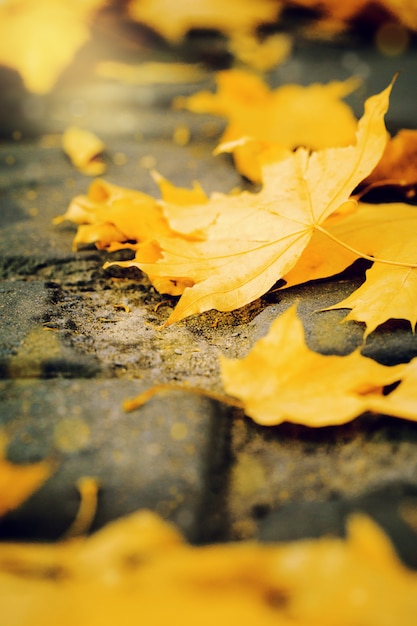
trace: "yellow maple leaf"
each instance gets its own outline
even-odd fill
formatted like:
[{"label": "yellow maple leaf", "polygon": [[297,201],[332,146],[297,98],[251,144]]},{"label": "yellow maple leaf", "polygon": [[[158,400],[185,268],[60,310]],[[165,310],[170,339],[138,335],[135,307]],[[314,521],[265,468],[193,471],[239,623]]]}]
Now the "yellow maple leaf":
[{"label": "yellow maple leaf", "polygon": [[402,564],[385,533],[369,518],[358,514],[349,519],[346,538],[327,537],[279,544],[261,544],[256,541],[196,546],[187,545],[175,528],[149,511],[139,511],[110,524],[90,537],[48,545],[24,544],[0,544],[0,597],[3,621],[8,624],[54,626],[58,624],[84,626],[112,626],[116,623],[131,626],[139,624],[185,626],[239,623],[243,626],[308,626],[341,624],[345,626],[395,624],[414,626],[417,607],[417,574]]},{"label": "yellow maple leaf", "polygon": [[74,126],[70,126],[64,132],[62,136],[62,147],[64,151],[68,156],[75,167],[85,174],[94,176],[102,174],[106,170],[106,165],[102,160],[98,158],[105,149],[105,144],[93,132]]},{"label": "yellow maple leaf", "polygon": [[10,511],[17,508],[49,478],[54,470],[54,465],[49,461],[42,461],[30,464],[15,464],[10,462],[5,458],[5,454],[7,445],[7,439],[4,434],[0,430],[0,516],[4,515]]},{"label": "yellow maple leaf", "polygon": [[89,38],[89,30],[88,23],[95,11],[103,4],[103,0],[74,0],[70,2],[63,0],[39,0],[35,2],[26,0],[6,0],[0,3],[0,63],[19,71],[27,88],[36,93],[44,93],[50,90],[61,72],[72,60],[75,53]]},{"label": "yellow maple leaf", "polygon": [[305,345],[304,330],[294,305],[274,321],[267,335],[258,341],[247,356],[242,359],[231,359],[221,356],[220,361],[222,379],[226,393],[243,401],[245,413],[260,425],[275,425],[287,421],[314,427],[343,424],[364,413],[368,408],[367,394],[383,391],[383,387],[399,380],[405,371],[405,366],[386,367],[364,356],[357,351],[345,356],[325,356],[312,351]]},{"label": "yellow maple leaf", "polygon": [[230,0],[226,3],[222,0],[195,0],[192,4],[187,0],[176,0],[174,11],[171,0],[130,0],[128,6],[129,14],[133,19],[146,24],[170,41],[177,42],[186,35],[188,31],[195,28],[210,29],[216,29],[231,36],[236,32],[253,31],[260,24],[274,21],[279,11],[279,4],[274,0],[259,0],[256,4],[251,0]]},{"label": "yellow maple leaf", "polygon": [[349,198],[352,191],[375,166],[384,150],[386,134],[383,118],[388,106],[390,87],[367,100],[364,114],[358,125],[356,145],[311,152],[300,148],[279,161],[263,165],[264,186],[258,194],[245,192],[231,196],[220,194],[213,195],[205,206],[211,221],[206,228],[204,241],[192,241],[182,238],[158,239],[162,257],[152,263],[138,263],[138,267],[149,275],[191,281],[193,286],[186,288],[168,323],[172,323],[192,314],[213,308],[224,311],[236,309],[260,297],[278,280],[287,274],[296,263],[309,242],[315,230],[323,230],[320,225]]},{"label": "yellow maple leaf", "polygon": [[159,236],[169,236],[171,231],[167,224],[155,199],[147,194],[131,189],[124,188],[101,179],[97,179],[90,185],[87,195],[76,196],[71,202],[65,214],[54,219],[54,223],[58,224],[65,220],[70,220],[82,226],[73,241],[74,249],[86,244],[95,243],[100,248],[118,249],[123,247],[124,242],[131,241],[137,244],[151,240]]},{"label": "yellow maple leaf", "polygon": [[291,36],[285,33],[276,33],[260,40],[256,35],[245,31],[234,35],[229,47],[234,57],[247,66],[261,72],[269,70],[283,62],[289,56],[292,46],[292,40]]},{"label": "yellow maple leaf", "polygon": [[[234,142],[242,137],[249,137],[261,142],[276,143],[289,149],[293,149],[301,146],[314,150],[337,146],[345,146],[354,143],[357,121],[351,109],[341,99],[357,88],[360,83],[354,78],[341,83],[336,81],[326,84],[313,84],[307,87],[293,84],[288,84],[271,91],[259,76],[242,70],[227,70],[216,74],[217,93],[199,92],[187,98],[177,98],[174,102],[175,107],[184,107],[196,113],[211,113],[226,117],[229,122],[220,141],[224,143]],[[233,154],[237,169],[248,178],[254,181],[261,181],[262,175],[254,146],[249,143],[234,146]]]}]

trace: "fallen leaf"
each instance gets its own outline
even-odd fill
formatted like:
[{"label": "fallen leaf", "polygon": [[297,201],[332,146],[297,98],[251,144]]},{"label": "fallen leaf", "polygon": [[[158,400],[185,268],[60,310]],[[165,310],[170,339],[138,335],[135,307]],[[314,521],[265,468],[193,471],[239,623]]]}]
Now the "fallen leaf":
[{"label": "fallen leaf", "polygon": [[205,29],[216,29],[230,36],[236,33],[255,31],[256,27],[262,24],[275,21],[279,10],[279,4],[274,0],[260,0],[255,4],[250,0],[230,0],[226,3],[222,0],[194,0],[192,9],[188,0],[177,0],[173,12],[171,0],[130,0],[128,7],[129,15],[135,20],[148,25],[167,39],[173,42],[178,42],[192,29],[198,28]]},{"label": "fallen leaf", "polygon": [[34,93],[46,93],[52,88],[63,69],[70,64],[76,52],[90,37],[89,22],[97,9],[103,4],[103,0],[74,0],[70,2],[63,0],[6,0],[0,3],[0,63],[19,71],[27,88]]},{"label": "fallen leaf", "polygon": [[100,248],[107,248],[113,244],[112,249],[118,249],[118,242],[122,248],[124,242],[129,241],[139,244],[154,239],[159,236],[168,236],[171,232],[163,216],[156,200],[152,197],[142,192],[117,186],[101,179],[97,179],[90,185],[87,195],[76,196],[71,202],[65,214],[54,219],[55,225],[67,220],[86,227],[78,231],[73,243],[74,250],[84,244],[95,243]]},{"label": "fallen leaf", "polygon": [[186,288],[176,308],[167,323],[173,323],[187,316],[214,308],[221,311],[233,310],[258,298],[294,267],[310,240],[315,230],[322,230],[321,224],[347,200],[355,187],[376,165],[385,147],[386,135],[383,117],[388,105],[390,87],[366,102],[365,113],[358,125],[356,145],[311,152],[301,149],[276,162],[265,165],[263,171],[264,184],[260,192],[255,194],[246,192],[231,196],[220,194],[213,195],[205,208],[211,220],[205,231],[206,240],[189,241],[184,238],[158,239],[162,257],[153,263],[138,263],[138,267],[149,275],[181,280],[187,279],[194,284]]},{"label": "fallen leaf", "polygon": [[0,430],[0,517],[12,510],[17,508],[51,476],[54,470],[54,466],[52,462],[46,460],[30,464],[15,464],[8,461],[5,456],[7,445],[7,439],[4,434]]},{"label": "fallen leaf", "polygon": [[64,132],[62,138],[62,147],[64,151],[70,159],[73,165],[83,173],[89,175],[96,176],[101,174],[106,170],[106,165],[99,157],[105,149],[105,144],[93,132],[74,126],[70,126]]},{"label": "fallen leaf", "polygon": [[[154,170],[152,175],[160,190],[165,209],[162,208],[162,204],[153,197],[139,191],[128,189],[97,179],[91,184],[87,195],[81,195],[74,198],[65,214],[54,218],[53,222],[58,225],[67,219],[79,225],[72,244],[75,250],[83,246],[93,244],[100,249],[106,249],[111,252],[126,248],[135,250],[135,259],[131,261],[108,262],[104,265],[104,269],[116,265],[123,267],[138,267],[141,262],[155,262],[161,255],[158,240],[178,237],[173,229],[177,227],[183,230],[182,236],[192,240],[201,238],[202,231],[212,220],[205,206],[209,199],[197,181],[191,189],[176,187]],[[154,286],[161,292],[179,296],[186,286],[193,284],[188,278],[178,279],[167,277],[151,276]],[[165,213],[170,217],[172,228],[168,225]],[[195,210],[195,205],[198,201],[200,210]]]},{"label": "fallen leaf", "polygon": [[361,186],[366,191],[375,187],[385,186],[389,185],[394,186],[406,187],[405,193],[415,195],[417,184],[417,130],[401,129],[394,137],[389,139],[381,159],[371,174],[363,182]]},{"label": "fallen leaf", "polygon": [[[314,150],[338,146],[346,146],[355,142],[355,133],[357,129],[357,121],[350,107],[340,100],[359,87],[360,81],[356,79],[351,79],[344,82],[331,82],[326,85],[317,83],[306,87],[294,84],[288,84],[272,90],[257,75],[241,70],[227,70],[216,74],[217,93],[199,92],[189,97],[179,97],[174,102],[174,107],[184,108],[197,113],[211,113],[228,118],[228,124],[220,142],[227,143],[246,137],[270,144],[277,144],[291,150],[301,146]],[[242,145],[236,145],[233,153],[237,169],[245,176],[253,181],[260,182],[262,177],[258,160],[251,144],[246,143]]]},{"label": "fallen leaf", "polygon": [[346,626],[374,626],[389,625],[414,626],[417,607],[417,574],[402,565],[385,533],[366,516],[357,515],[349,519],[346,539],[330,537],[297,541],[286,544],[260,544],[256,542],[223,543],[197,547],[186,544],[176,529],[149,511],[141,511],[114,522],[90,537],[48,545],[24,544],[0,544],[0,596],[3,620],[8,624],[54,626],[59,623],[65,626],[112,626],[116,623],[132,626],[142,623],[184,626],[238,623],[243,626],[306,626],[342,624]]},{"label": "fallen leaf", "polygon": [[368,395],[380,394],[384,387],[400,380],[406,370],[404,365],[388,367],[361,355],[358,350],[346,356],[322,355],[310,350],[305,343],[303,326],[296,313],[294,305],[274,321],[267,335],[259,340],[244,359],[220,358],[221,374],[226,393],[243,401],[245,413],[257,423],[270,426],[286,422],[292,422],[314,427],[343,424],[366,412],[369,408]]},{"label": "fallen leaf", "polygon": [[276,33],[260,40],[257,36],[251,33],[244,32],[240,33],[239,32],[234,35],[229,47],[230,51],[234,57],[247,66],[261,72],[267,71],[277,66],[283,62],[289,57],[292,47],[292,37],[285,33]]}]

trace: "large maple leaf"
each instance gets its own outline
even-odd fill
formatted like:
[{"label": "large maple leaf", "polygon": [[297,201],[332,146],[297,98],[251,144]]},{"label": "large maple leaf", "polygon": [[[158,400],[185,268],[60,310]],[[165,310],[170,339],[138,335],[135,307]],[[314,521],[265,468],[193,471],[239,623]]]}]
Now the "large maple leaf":
[{"label": "large maple leaf", "polygon": [[[258,341],[247,356],[242,359],[229,359],[223,356],[220,360],[223,383],[227,393],[243,401],[245,413],[260,425],[274,425],[287,421],[315,427],[346,423],[370,409],[381,410],[395,416],[406,417],[417,420],[415,407],[411,417],[410,407],[413,400],[416,407],[417,393],[410,383],[416,379],[414,362],[409,383],[402,383],[392,401],[382,396],[383,388],[406,376],[410,366],[404,364],[388,367],[361,355],[358,350],[346,356],[322,355],[310,350],[305,343],[303,326],[293,306],[274,321],[267,335]],[[406,384],[405,391],[401,393],[401,386]]]},{"label": "large maple leaf", "polygon": [[[304,149],[299,149],[276,162],[265,165],[263,173],[264,185],[258,194],[245,192],[232,196],[217,194],[205,205],[205,213],[211,217],[203,241],[185,239],[181,237],[158,239],[162,257],[153,263],[139,262],[137,266],[153,277],[165,277],[175,281],[187,279],[192,286],[186,288],[176,308],[167,323],[175,322],[187,316],[214,308],[221,311],[233,310],[246,304],[261,296],[279,279],[289,272],[297,262],[316,230],[323,230],[321,224],[347,200],[355,187],[372,171],[382,155],[386,141],[386,132],[383,118],[388,106],[391,85],[379,94],[368,99],[365,105],[365,112],[358,124],[356,145],[327,149],[311,153]],[[181,235],[181,225],[177,224],[176,231]],[[167,205],[166,216],[171,211]]]}]

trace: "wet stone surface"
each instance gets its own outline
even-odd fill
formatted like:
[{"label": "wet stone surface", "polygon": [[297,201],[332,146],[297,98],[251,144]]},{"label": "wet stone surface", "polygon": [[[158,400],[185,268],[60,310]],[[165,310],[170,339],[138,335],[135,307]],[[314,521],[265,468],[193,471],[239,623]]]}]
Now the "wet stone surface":
[{"label": "wet stone surface", "polygon": [[[74,120],[99,133],[106,144],[107,181],[158,195],[148,169],[155,168],[176,184],[188,186],[197,178],[207,193],[245,186],[228,157],[211,155],[224,124],[219,119],[171,111],[170,104],[179,87],[127,88],[104,84],[71,90],[71,99],[86,102],[82,117],[78,108],[63,106],[69,96],[63,92],[39,99],[33,110],[50,113],[29,119],[13,107],[2,131],[28,130],[16,140],[7,137],[0,146],[0,423],[10,440],[8,457],[16,463],[36,461],[51,456],[59,462],[57,472],[21,508],[5,517],[0,524],[0,538],[56,538],[64,535],[80,506],[76,483],[83,476],[95,476],[101,485],[93,528],[140,507],[150,508],[178,524],[190,540],[199,542],[257,537],[268,540],[341,533],[349,510],[364,510],[385,524],[403,556],[415,546],[417,471],[417,423],[366,415],[345,426],[314,430],[286,424],[271,429],[257,426],[239,411],[190,392],[177,391],[159,395],[135,413],[124,413],[121,402],[156,383],[180,383],[221,392],[218,356],[243,357],[279,314],[297,301],[309,347],[325,354],[347,354],[356,348],[385,364],[405,362],[417,355],[417,339],[406,322],[392,320],[363,340],[363,325],[343,320],[346,310],[322,311],[346,296],[363,281],[366,264],[359,263],[339,277],[285,290],[275,289],[257,301],[232,313],[209,312],[163,329],[176,300],[158,294],[140,272],[101,269],[109,255],[89,248],[76,253],[71,246],[75,230],[68,222],[54,227],[51,219],[64,213],[73,196],[86,193],[91,180],[74,169],[61,151],[59,133]],[[291,79],[303,83],[349,76],[343,49],[330,56],[328,48],[309,54],[302,48],[270,78],[273,85]],[[408,74],[393,102],[390,127],[410,126],[416,86]],[[371,70],[355,103],[389,83],[393,64],[384,65],[363,52],[363,61]],[[186,123],[191,129],[191,143],[179,147],[172,139],[176,126]]]}]

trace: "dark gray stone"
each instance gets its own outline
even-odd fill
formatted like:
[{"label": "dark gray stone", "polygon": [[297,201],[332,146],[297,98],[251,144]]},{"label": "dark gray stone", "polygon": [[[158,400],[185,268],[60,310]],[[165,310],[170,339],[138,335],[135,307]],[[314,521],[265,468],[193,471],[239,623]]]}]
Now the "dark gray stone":
[{"label": "dark gray stone", "polygon": [[307,85],[313,82],[321,82],[326,83],[330,80],[344,80],[355,75],[363,80],[362,86],[345,99],[353,108],[357,116],[362,116],[364,99],[386,88],[395,75],[400,72],[392,91],[389,110],[386,117],[389,130],[394,133],[400,128],[416,128],[415,112],[410,104],[417,96],[417,79],[415,70],[417,59],[417,50],[415,45],[408,48],[405,54],[397,56],[389,56],[382,54],[374,45],[351,45],[352,42],[344,41],[339,45],[332,42],[317,42],[298,40],[293,55],[271,73],[271,83],[275,86],[286,82]]},{"label": "dark gray stone", "polygon": [[[323,354],[347,355],[359,347],[363,355],[373,359],[385,365],[392,365],[409,361],[417,355],[417,336],[411,328],[410,322],[403,320],[389,320],[364,338],[365,324],[352,321],[344,321],[350,309],[323,310],[329,307],[335,306],[359,287],[365,279],[365,265],[361,263],[345,271],[341,276],[300,285],[287,289],[282,289],[273,294],[277,302],[265,307],[247,326],[253,340],[258,339],[267,333],[272,322],[291,305],[297,304],[297,313],[303,322],[306,342],[310,349]],[[268,294],[264,300],[269,300]]]},{"label": "dark gray stone", "polygon": [[8,514],[0,523],[0,534],[3,538],[50,539],[62,536],[75,518],[80,502],[75,482],[84,476],[95,477],[101,486],[93,528],[97,528],[111,520],[141,508],[150,508],[174,522],[192,542],[220,538],[225,531],[225,518],[223,514],[225,447],[225,425],[221,408],[210,400],[187,393],[175,391],[158,395],[138,411],[130,413],[123,412],[122,402],[143,390],[144,385],[134,381],[78,381],[58,380],[47,381],[27,380],[1,383],[0,423],[9,438],[8,458],[15,463],[27,463],[51,457],[59,463],[56,473],[27,501],[17,510]]},{"label": "dark gray stone", "polygon": [[300,539],[327,536],[345,536],[346,522],[351,515],[362,514],[369,516],[386,532],[391,539],[401,559],[410,567],[417,569],[417,534],[407,522],[407,514],[417,510],[417,486],[410,487],[406,484],[395,483],[383,489],[364,494],[356,498],[336,499],[325,502],[304,502],[289,504],[269,513],[260,507],[256,511],[259,517],[257,537],[262,541],[271,542],[295,541]]},{"label": "dark gray stone", "polygon": [[[310,503],[319,503],[359,497],[368,492],[390,488],[391,484],[407,484],[417,491],[417,424],[394,418],[365,415],[350,423],[340,426],[315,429],[285,423],[275,427],[260,427],[246,418],[235,419],[232,428],[232,452],[234,460],[231,470],[231,478],[228,496],[232,536],[248,538],[255,535],[260,511],[282,510],[285,506],[296,505],[301,507]],[[337,523],[339,512],[335,510],[333,524]]]}]

